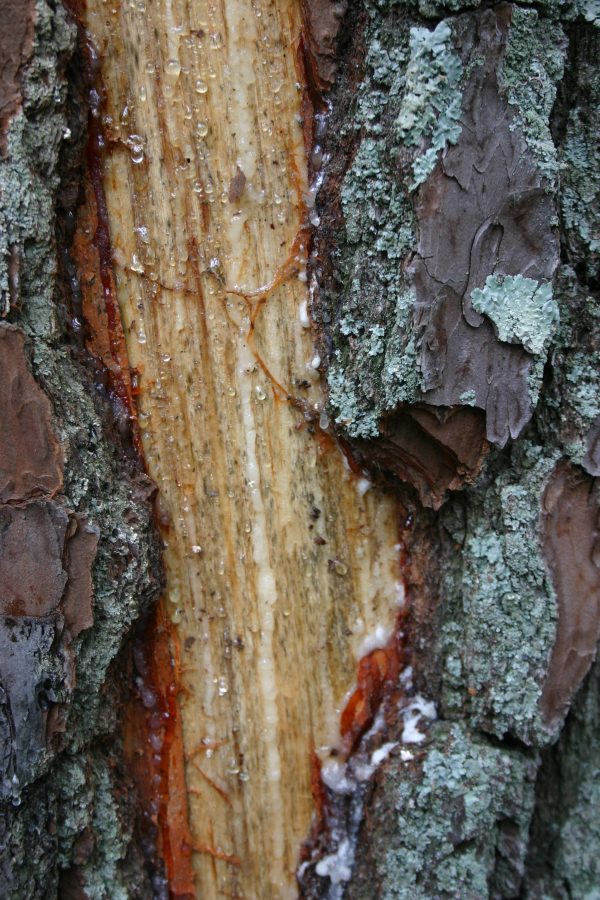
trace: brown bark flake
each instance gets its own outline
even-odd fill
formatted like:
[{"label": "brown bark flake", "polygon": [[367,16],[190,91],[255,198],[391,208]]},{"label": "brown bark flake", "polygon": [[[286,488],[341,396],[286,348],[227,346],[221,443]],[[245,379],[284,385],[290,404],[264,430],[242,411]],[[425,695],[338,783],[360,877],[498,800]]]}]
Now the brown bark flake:
[{"label": "brown bark flake", "polygon": [[37,497],[50,497],[62,487],[62,453],[52,428],[50,402],[28,370],[24,350],[24,334],[13,326],[2,324],[0,328],[0,420],[2,424],[0,431],[0,502],[21,502]]},{"label": "brown bark flake", "polygon": [[501,7],[498,13],[488,10],[478,17],[479,42],[478,49],[486,63],[474,68],[463,97],[461,136],[456,145],[449,147],[419,191],[417,210],[420,238],[415,273],[417,326],[421,331],[421,364],[426,402],[447,407],[463,402],[460,396],[473,391],[476,406],[486,411],[487,439],[500,447],[517,437],[530,419],[533,409],[528,386],[534,358],[522,347],[499,341],[491,323],[473,309],[470,300],[472,290],[483,287],[489,274],[512,276],[524,273],[529,278],[544,282],[550,280],[558,263],[558,239],[552,224],[555,214],[554,201],[543,176],[528,152],[524,137],[499,81],[498,73],[505,50],[508,24],[507,7]]},{"label": "brown bark flake", "polygon": [[33,42],[35,7],[33,0],[4,0],[0,5],[0,159],[5,158],[7,153],[6,136],[9,121],[19,108],[22,100],[21,71],[30,58]]},{"label": "brown bark flake", "polygon": [[544,494],[542,528],[545,557],[551,573],[558,602],[558,621],[557,634],[543,691],[541,705],[544,718],[549,726],[561,718],[595,658],[597,641],[600,636],[600,572],[599,499],[594,480],[567,463],[560,463],[553,472]]}]

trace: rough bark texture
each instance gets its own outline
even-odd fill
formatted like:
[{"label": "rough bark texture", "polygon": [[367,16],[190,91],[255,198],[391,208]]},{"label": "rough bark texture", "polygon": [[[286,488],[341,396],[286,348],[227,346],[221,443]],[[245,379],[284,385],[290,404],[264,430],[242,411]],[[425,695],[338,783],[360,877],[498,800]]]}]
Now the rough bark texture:
[{"label": "rough bark texture", "polygon": [[[531,7],[506,4],[482,8],[460,0],[387,3],[352,4],[342,27],[329,124],[316,134],[326,162],[318,206],[312,318],[319,331],[332,420],[363,466],[400,492],[414,514],[407,573],[414,688],[435,701],[439,715],[422,742],[403,747],[405,719],[390,725],[390,754],[346,807],[321,785],[320,806],[340,816],[307,852],[299,889],[305,896],[363,898],[592,898],[599,890],[600,667],[594,660],[600,627],[597,475],[600,471],[599,331],[600,35],[593,3],[552,0]],[[87,115],[84,69],[75,32],[61,6],[47,0],[5,3],[0,11],[3,64],[0,74],[0,582],[0,894],[13,897],[165,897],[162,877],[144,857],[145,844],[135,830],[135,797],[122,764],[118,712],[128,673],[124,648],[128,634],[160,589],[159,543],[150,518],[152,487],[130,442],[125,412],[101,364],[87,359],[78,336],[78,282],[69,257]],[[307,32],[312,87],[324,90],[334,77],[333,36],[344,10],[310,3],[313,28]],[[228,197],[238,199],[246,184],[234,174]]]},{"label": "rough bark texture", "polygon": [[[394,750],[377,774],[358,837],[351,881],[305,878],[305,896],[391,897],[592,897],[600,886],[593,784],[597,767],[597,665],[588,677],[600,632],[597,468],[598,396],[598,211],[597,69],[599,34],[592,7],[545,3],[533,9],[508,4],[463,13],[469,4],[369,4],[354,8],[355,30],[346,36],[324,151],[330,155],[320,196],[315,274],[321,290],[311,312],[322,328],[332,417],[361,460],[388,483],[409,482],[418,492],[410,560],[411,632],[416,686],[436,702],[439,717],[423,743],[407,755]],[[440,512],[425,514],[421,502]]]},{"label": "rough bark texture", "polygon": [[0,110],[4,147],[0,157],[0,286],[3,318],[0,328],[0,585],[0,894],[14,898],[85,896],[102,897],[153,896],[139,835],[133,840],[135,803],[120,761],[119,698],[126,681],[124,638],[160,588],[159,546],[152,524],[150,498],[153,490],[131,445],[125,421],[118,425],[103,383],[105,375],[82,350],[76,334],[77,287],[68,258],[87,120],[82,59],[77,50],[76,31],[60,5],[39,1],[2,4],[0,31],[3,40]]}]

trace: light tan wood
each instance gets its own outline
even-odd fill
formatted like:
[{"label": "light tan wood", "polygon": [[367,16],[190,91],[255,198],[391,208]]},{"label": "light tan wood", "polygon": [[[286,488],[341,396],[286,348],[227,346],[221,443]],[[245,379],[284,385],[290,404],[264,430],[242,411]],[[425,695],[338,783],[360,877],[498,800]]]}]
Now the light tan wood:
[{"label": "light tan wood", "polygon": [[306,240],[302,230],[311,196],[301,126],[301,88],[294,58],[301,26],[299,4],[289,0],[249,0],[110,2],[88,0],[86,24],[100,52],[106,94],[104,130],[112,142],[104,175],[118,295],[131,365],[140,371],[139,418],[148,468],[158,485],[166,544],[167,598],[181,644],[183,690],[180,694],[198,897],[276,898],[294,896],[298,853],[311,821],[310,752],[324,753],[337,741],[340,711],[355,681],[357,661],[370,637],[383,644],[396,619],[401,592],[395,503],[350,472],[340,451],[284,396],[287,391],[317,415],[322,396],[307,315]]}]

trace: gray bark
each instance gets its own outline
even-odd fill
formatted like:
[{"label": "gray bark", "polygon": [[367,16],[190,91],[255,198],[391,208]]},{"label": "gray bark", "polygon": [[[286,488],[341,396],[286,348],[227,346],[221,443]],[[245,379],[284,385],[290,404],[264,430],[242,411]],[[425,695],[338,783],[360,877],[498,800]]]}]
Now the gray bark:
[{"label": "gray bark", "polygon": [[74,337],[78,300],[67,253],[87,127],[86,89],[75,29],[61,5],[40,2],[3,4],[0,15],[3,67],[2,125],[3,147],[0,157],[0,285],[3,307],[0,328],[0,522],[0,580],[0,895],[13,898],[81,896],[82,884],[93,897],[153,896],[138,834],[135,840],[129,777],[122,769],[119,713],[123,691],[129,689],[124,638],[156,597],[160,586],[160,551],[149,502],[153,489],[128,441],[126,422],[118,422],[99,373]]}]

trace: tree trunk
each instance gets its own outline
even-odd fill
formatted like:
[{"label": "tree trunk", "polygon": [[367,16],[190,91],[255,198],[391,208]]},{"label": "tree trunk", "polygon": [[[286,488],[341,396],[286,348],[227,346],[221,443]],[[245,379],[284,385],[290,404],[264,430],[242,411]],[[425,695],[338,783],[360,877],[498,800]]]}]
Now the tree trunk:
[{"label": "tree trunk", "polygon": [[597,12],[583,1],[487,6],[430,0],[394,3],[197,2],[5,2],[0,12],[0,289],[1,441],[0,468],[0,884],[8,897],[222,897],[435,898],[594,897],[600,888],[598,637],[600,614],[597,538],[600,406],[598,386],[599,90]]}]

